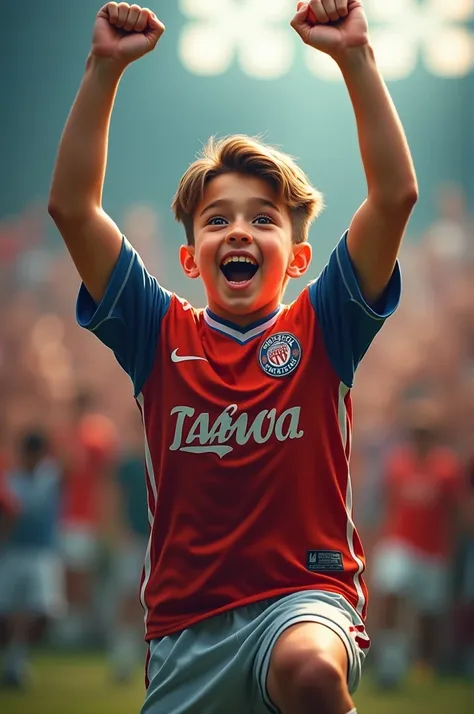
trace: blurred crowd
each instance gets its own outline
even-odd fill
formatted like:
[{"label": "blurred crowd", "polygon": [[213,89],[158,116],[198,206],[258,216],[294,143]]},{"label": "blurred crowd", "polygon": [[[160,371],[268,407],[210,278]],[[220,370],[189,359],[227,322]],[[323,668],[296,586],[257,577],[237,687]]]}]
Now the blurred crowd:
[{"label": "blurred crowd", "polygon": [[[0,601],[5,681],[21,686],[27,677],[28,646],[38,619],[48,621],[47,636],[54,647],[106,647],[114,677],[126,681],[143,654],[139,641],[143,630],[139,603],[140,573],[146,545],[147,519],[142,436],[137,409],[133,408],[131,385],[109,352],[91,335],[79,329],[73,319],[79,279],[65,250],[46,236],[50,229],[43,207],[32,206],[25,214],[0,222]],[[401,254],[405,296],[396,315],[378,337],[358,371],[354,393],[355,415],[352,467],[355,496],[355,519],[365,541],[372,600],[370,627],[374,645],[374,666],[380,686],[395,686],[413,666],[425,676],[437,671],[454,671],[474,678],[474,288],[474,223],[458,186],[440,188],[435,219],[423,237],[408,236]],[[128,211],[123,228],[149,268],[160,279],[168,272],[158,218],[149,207],[134,206]]]}]

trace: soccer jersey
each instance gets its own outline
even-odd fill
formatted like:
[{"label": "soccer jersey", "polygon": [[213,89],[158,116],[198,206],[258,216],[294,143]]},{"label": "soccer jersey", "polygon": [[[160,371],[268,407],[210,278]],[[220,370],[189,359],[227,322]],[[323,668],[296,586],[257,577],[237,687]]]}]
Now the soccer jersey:
[{"label": "soccer jersey", "polygon": [[78,302],[77,320],[109,346],[131,378],[144,423],[150,539],[146,555],[141,593],[149,640],[186,628],[199,621],[235,607],[305,589],[320,589],[342,594],[363,617],[368,599],[363,579],[364,553],[352,519],[352,494],[349,470],[352,412],[350,392],[356,367],[385,320],[398,305],[401,283],[398,265],[376,311],[363,302],[343,236],[323,273],[291,304],[244,328],[223,320],[208,309],[197,309],[164,289],[151,277],[126,239],[103,300],[98,307],[82,285]]}]

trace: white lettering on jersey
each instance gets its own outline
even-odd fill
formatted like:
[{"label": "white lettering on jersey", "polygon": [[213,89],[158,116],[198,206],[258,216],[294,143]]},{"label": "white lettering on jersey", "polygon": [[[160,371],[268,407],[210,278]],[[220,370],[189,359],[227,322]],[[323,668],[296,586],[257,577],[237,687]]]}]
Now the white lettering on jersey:
[{"label": "white lettering on jersey", "polygon": [[249,425],[249,414],[243,412],[234,419],[238,411],[238,406],[234,404],[227,406],[211,425],[209,413],[200,413],[193,421],[186,436],[184,432],[185,422],[195,416],[195,409],[185,406],[177,406],[171,410],[170,416],[177,416],[173,442],[169,448],[172,451],[181,451],[191,453],[213,453],[222,458],[233,451],[233,447],[226,444],[234,437],[238,445],[245,445],[252,439],[259,444],[266,443],[274,434],[278,441],[283,442],[289,439],[301,439],[304,435],[304,431],[299,429],[300,407],[295,407],[285,410],[281,415],[277,415],[276,409],[261,411]]}]

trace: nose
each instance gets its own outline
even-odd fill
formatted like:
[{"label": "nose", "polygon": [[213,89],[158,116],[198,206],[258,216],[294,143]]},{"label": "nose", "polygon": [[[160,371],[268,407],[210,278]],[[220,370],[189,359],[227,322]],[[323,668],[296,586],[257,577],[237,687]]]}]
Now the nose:
[{"label": "nose", "polygon": [[229,232],[226,237],[226,243],[230,245],[240,245],[238,244],[248,245],[253,242],[253,236],[249,231],[242,227],[238,227],[234,226]]}]

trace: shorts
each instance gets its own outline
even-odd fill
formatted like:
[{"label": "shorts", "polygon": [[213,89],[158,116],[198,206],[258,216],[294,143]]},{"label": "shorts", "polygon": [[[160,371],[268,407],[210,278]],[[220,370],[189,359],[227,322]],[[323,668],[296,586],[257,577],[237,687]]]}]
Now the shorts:
[{"label": "shorts", "polygon": [[416,608],[419,613],[436,615],[443,613],[448,605],[449,597],[449,570],[446,562],[442,559],[420,553],[406,544],[396,541],[387,540],[381,542],[375,549],[373,557],[372,572],[372,586],[377,593],[383,595],[396,595],[407,598]]},{"label": "shorts", "polygon": [[17,548],[12,546],[0,551],[0,614],[5,615],[15,613],[26,612],[51,618],[63,615],[65,610],[63,567],[60,558],[56,552],[44,549],[28,548]]},{"label": "shorts", "polygon": [[[315,622],[325,625],[338,635],[346,647],[348,658],[348,683],[350,691],[355,691],[359,684],[363,662],[368,651],[369,642],[361,618],[341,595],[320,591],[301,591],[284,597],[267,600],[226,612],[203,621],[185,630],[151,642],[147,675],[150,682],[142,714],[260,714],[273,714],[277,712],[270,699],[267,689],[267,678],[273,647],[282,633],[290,627],[300,622]],[[361,641],[365,644],[363,649],[358,645]]]},{"label": "shorts", "polygon": [[113,579],[118,597],[130,597],[136,595],[138,600],[138,595],[145,556],[147,541],[146,537],[135,536],[126,541],[119,549],[114,557],[113,572]]},{"label": "shorts", "polygon": [[99,547],[96,535],[94,531],[86,526],[74,525],[64,525],[61,535],[61,550],[66,567],[72,571],[87,572],[93,569],[97,562],[99,555]]}]

